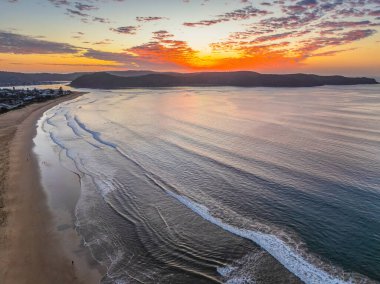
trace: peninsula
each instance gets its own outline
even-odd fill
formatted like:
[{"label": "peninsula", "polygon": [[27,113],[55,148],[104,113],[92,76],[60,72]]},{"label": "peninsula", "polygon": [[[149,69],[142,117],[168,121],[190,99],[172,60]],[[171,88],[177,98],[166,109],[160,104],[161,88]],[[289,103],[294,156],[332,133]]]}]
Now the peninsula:
[{"label": "peninsula", "polygon": [[286,74],[282,75],[272,74],[263,74],[247,71],[240,71],[236,72],[211,72],[189,73],[155,73],[138,76],[131,76],[129,77],[112,74],[105,72],[101,72],[83,75],[73,80],[70,85],[73,87],[82,88],[113,89],[143,87],[158,87],[205,86],[225,86],[248,87],[311,87],[327,85],[347,85],[370,84],[377,84],[376,80],[371,78],[361,77],[353,78],[341,76],[322,76],[310,74]]}]

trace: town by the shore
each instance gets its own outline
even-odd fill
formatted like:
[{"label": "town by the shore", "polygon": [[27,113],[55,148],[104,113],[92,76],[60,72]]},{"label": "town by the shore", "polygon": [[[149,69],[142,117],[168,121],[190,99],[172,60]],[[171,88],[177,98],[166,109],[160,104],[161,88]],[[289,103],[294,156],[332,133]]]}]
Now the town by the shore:
[{"label": "town by the shore", "polygon": [[47,89],[39,89],[35,88],[31,89],[28,88],[24,89],[17,89],[14,87],[12,88],[0,88],[0,114],[8,111],[23,107],[32,103],[39,102],[43,102],[49,100],[54,99],[65,96],[71,95],[72,91],[68,90],[64,90],[60,87],[56,89],[51,88]]},{"label": "town by the shore", "polygon": [[[73,229],[72,240],[69,240],[70,248],[63,247],[69,242],[65,238],[55,227],[51,210],[47,204],[46,195],[40,181],[40,173],[37,159],[33,153],[33,139],[36,134],[36,123],[45,111],[62,102],[78,97],[81,93],[65,93],[61,90],[55,91],[34,91],[35,97],[27,102],[14,90],[9,90],[18,97],[13,102],[22,103],[23,107],[17,106],[17,109],[9,111],[0,115],[0,232],[0,278],[4,284],[11,283],[96,283],[100,282],[103,272],[101,268],[88,260],[78,261],[78,253],[86,249],[80,245],[80,238]],[[51,94],[48,99],[42,94]],[[79,253],[82,257],[86,253]],[[12,106],[12,101],[7,103]]]}]

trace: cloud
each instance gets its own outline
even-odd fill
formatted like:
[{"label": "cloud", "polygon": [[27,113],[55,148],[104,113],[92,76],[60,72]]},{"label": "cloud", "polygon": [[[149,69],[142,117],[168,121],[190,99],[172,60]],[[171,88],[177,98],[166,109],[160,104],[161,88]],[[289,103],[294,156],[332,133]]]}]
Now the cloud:
[{"label": "cloud", "polygon": [[[104,3],[111,2],[125,2],[125,0],[83,0],[80,2],[76,2],[74,3],[74,7],[79,10],[84,11],[97,10],[98,8],[90,4],[100,2],[106,2]],[[67,0],[46,0],[51,3],[55,6],[58,7],[65,6],[69,6],[72,4],[71,1]],[[17,1],[19,0],[14,0]],[[85,3],[90,3],[88,4]]]},{"label": "cloud", "polygon": [[318,37],[311,40],[300,42],[304,45],[296,51],[303,56],[302,57],[306,58],[314,55],[316,51],[322,48],[327,47],[334,47],[342,45],[360,40],[371,36],[375,34],[377,30],[369,29],[363,30],[354,30],[348,31],[336,36],[324,37]]},{"label": "cloud", "polygon": [[96,59],[106,61],[111,61],[119,63],[123,63],[125,64],[127,63],[134,58],[133,56],[125,52],[108,52],[91,49],[88,49],[83,55],[84,57]]},{"label": "cloud", "polygon": [[81,39],[83,37],[84,33],[82,32],[75,32],[73,36],[72,37],[72,38],[77,39]]},{"label": "cloud", "polygon": [[283,33],[270,35],[267,35],[256,38],[253,42],[256,43],[260,42],[273,41],[286,38],[293,34],[292,32],[287,32]]},{"label": "cloud", "polygon": [[170,65],[182,68],[189,68],[189,61],[196,58],[196,51],[189,47],[186,42],[177,40],[167,39],[162,39],[164,40],[150,42],[130,48],[127,51],[135,55],[141,61],[156,65]]},{"label": "cloud", "polygon": [[301,0],[303,1],[299,1],[297,4],[297,5],[304,6],[313,6],[317,5],[317,1],[315,0]]},{"label": "cloud", "polygon": [[[83,23],[89,23],[89,21],[105,24],[108,24],[112,22],[107,18],[99,17],[96,16],[92,17],[90,15],[83,12],[82,13],[83,9],[81,10],[75,10],[68,8],[66,10],[66,14],[72,17],[79,17]],[[84,11],[89,11],[85,9],[84,9]]]},{"label": "cloud", "polygon": [[153,38],[159,41],[161,41],[165,39],[173,37],[174,35],[169,33],[168,31],[164,30],[161,30],[153,32]]},{"label": "cloud", "polygon": [[348,32],[344,33],[341,39],[343,42],[343,43],[355,41],[368,37],[373,35],[378,32],[377,31],[372,29],[368,29],[364,30],[352,30]]},{"label": "cloud", "polygon": [[75,63],[71,63],[73,64],[67,63],[68,64],[60,63],[37,63],[41,65],[52,66],[66,66],[83,67],[109,67],[113,68],[118,67],[118,64],[100,64],[102,65],[97,64],[93,64]]},{"label": "cloud", "polygon": [[162,69],[162,68],[166,69],[177,68],[178,66],[169,62],[162,61],[160,62],[148,59],[149,58],[141,57],[134,55],[127,51],[121,52],[111,52],[101,51],[92,49],[88,49],[83,55],[84,57],[89,58],[106,61],[112,62],[117,66],[120,68],[126,68],[133,69],[131,68],[154,69]]},{"label": "cloud", "polygon": [[132,35],[136,34],[137,30],[138,30],[139,26],[121,26],[123,27],[114,28],[110,28],[110,30],[121,34],[127,34]]},{"label": "cloud", "polygon": [[93,22],[97,22],[105,24],[109,24],[110,22],[111,21],[107,18],[97,17],[93,17],[92,20]]},{"label": "cloud", "polygon": [[67,0],[47,0],[55,6],[57,7],[66,6],[70,5],[70,2]]},{"label": "cloud", "polygon": [[75,8],[80,11],[85,11],[98,10],[98,8],[92,5],[83,4],[78,2],[75,3]]},{"label": "cloud", "polygon": [[182,25],[186,26],[191,27],[205,26],[209,26],[217,24],[223,22],[227,21],[223,19],[216,19],[214,20],[204,20],[196,22],[186,22]]},{"label": "cloud", "polygon": [[107,45],[112,43],[114,41],[110,39],[104,39],[104,40],[92,43],[95,45]]},{"label": "cloud", "polygon": [[43,40],[30,36],[17,34],[8,32],[0,31],[0,53],[23,54],[74,54],[78,52],[78,48],[66,43],[60,43]]},{"label": "cloud", "polygon": [[265,19],[260,22],[261,25],[275,29],[284,28],[293,29],[305,26],[314,21],[319,20],[321,16],[318,11],[311,11],[313,12],[303,13],[298,13],[288,15],[281,17],[272,17],[268,19]]},{"label": "cloud", "polygon": [[[153,33],[153,40],[147,43],[130,48],[126,51],[134,55],[140,60],[140,64],[145,64],[149,63],[162,68],[170,66],[175,69],[192,70],[236,70],[258,68],[269,68],[279,64],[283,66],[289,66],[297,64],[299,58],[289,57],[283,52],[272,50],[276,46],[272,44],[251,47],[241,52],[241,56],[231,58],[227,57],[214,59],[213,56],[201,56],[199,52],[193,49],[184,41],[174,39],[174,36],[164,29]],[[286,45],[285,43],[279,43],[276,45],[282,47]],[[286,35],[273,35],[273,38],[285,36]]]},{"label": "cloud", "polygon": [[380,10],[374,10],[376,11],[372,11],[368,13],[368,15],[377,17],[380,16]]},{"label": "cloud", "polygon": [[136,20],[139,22],[149,22],[163,20],[168,20],[168,18],[166,17],[150,16],[146,17],[136,17]]},{"label": "cloud", "polygon": [[183,25],[190,27],[208,26],[224,22],[241,20],[246,20],[254,17],[263,16],[269,14],[270,12],[263,10],[258,9],[251,6],[248,6],[241,9],[238,9],[231,12],[228,12],[224,14],[218,15],[213,19],[207,20],[203,20],[196,22],[185,22]]},{"label": "cloud", "polygon": [[314,52],[313,57],[324,56],[333,56],[339,53],[349,51],[355,50],[358,48],[351,48],[349,49],[344,49],[328,51],[327,52],[315,53]]},{"label": "cloud", "polygon": [[186,42],[173,39],[173,35],[164,30],[153,32],[153,40],[147,43],[132,47],[122,52],[108,52],[91,49],[89,49],[82,55],[88,58],[114,62],[120,64],[120,66],[131,67],[162,69],[179,69],[177,68],[187,69],[189,64],[189,60],[195,56],[196,52],[188,46]]},{"label": "cloud", "polygon": [[75,10],[68,8],[66,10],[66,14],[72,16],[78,16],[83,17],[85,18],[89,16],[89,15],[84,13],[80,11]]},{"label": "cloud", "polygon": [[334,21],[329,21],[323,22],[317,25],[321,30],[322,34],[324,32],[326,28],[330,29],[341,30],[346,28],[350,28],[362,26],[371,26],[372,24],[371,22],[367,20],[362,20],[364,21],[338,21],[332,22]]}]

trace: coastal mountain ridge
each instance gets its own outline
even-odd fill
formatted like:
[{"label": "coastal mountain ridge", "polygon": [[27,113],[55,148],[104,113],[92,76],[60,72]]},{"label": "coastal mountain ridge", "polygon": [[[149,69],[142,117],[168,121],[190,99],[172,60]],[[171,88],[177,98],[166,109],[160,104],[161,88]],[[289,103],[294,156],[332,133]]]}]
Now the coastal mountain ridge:
[{"label": "coastal mountain ridge", "polygon": [[[28,73],[14,72],[0,71],[0,86],[9,86],[41,84],[45,83],[54,82],[60,82],[65,81],[70,82],[81,76],[88,74],[92,74],[94,72],[84,72],[64,73],[65,74],[58,73]],[[154,71],[144,70],[127,70],[125,71],[108,71],[108,73],[114,75],[123,77],[138,76],[155,73]]]},{"label": "coastal mountain ridge", "polygon": [[56,73],[28,73],[12,72],[0,71],[0,86],[14,86],[21,85],[42,84],[48,82],[71,81],[87,73],[82,72],[62,74]]},{"label": "coastal mountain ridge", "polygon": [[208,72],[186,73],[176,73],[172,72],[164,73],[154,72],[137,76],[127,76],[115,75],[117,72],[100,72],[83,75],[73,80],[70,85],[73,87],[82,88],[111,89],[145,87],[170,87],[193,86],[225,86],[248,87],[310,87],[328,85],[347,85],[370,84],[378,84],[375,79],[363,77],[347,77],[335,75],[333,76],[324,76],[309,74],[264,74],[248,71],[237,71],[235,72]]}]

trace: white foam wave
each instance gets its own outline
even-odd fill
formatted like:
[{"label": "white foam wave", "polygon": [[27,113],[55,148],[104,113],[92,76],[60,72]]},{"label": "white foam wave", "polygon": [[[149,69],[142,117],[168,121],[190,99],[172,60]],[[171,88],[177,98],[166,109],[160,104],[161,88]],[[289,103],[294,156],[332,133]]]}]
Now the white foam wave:
[{"label": "white foam wave", "polygon": [[[206,220],[220,227],[229,232],[252,241],[260,246],[275,258],[291,272],[304,282],[310,284],[333,284],[354,283],[350,280],[346,281],[335,277],[322,270],[322,269],[309,262],[283,241],[275,236],[268,234],[236,227],[225,223],[220,219],[213,216],[210,213],[208,208],[191,200],[188,198],[169,191],[166,192]],[[227,273],[227,270],[219,269],[220,273]],[[243,283],[245,282],[232,282],[230,283]]]},{"label": "white foam wave", "polygon": [[257,282],[251,277],[244,276],[231,277],[231,274],[238,268],[230,266],[225,266],[227,267],[218,267],[217,270],[219,274],[228,279],[225,283],[228,284],[253,284]]}]

